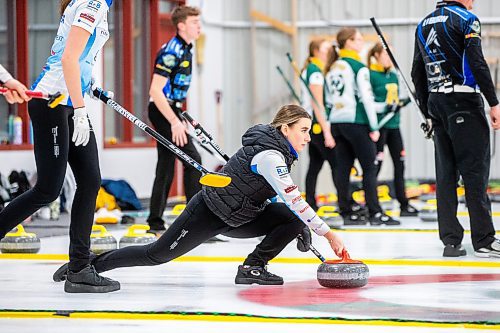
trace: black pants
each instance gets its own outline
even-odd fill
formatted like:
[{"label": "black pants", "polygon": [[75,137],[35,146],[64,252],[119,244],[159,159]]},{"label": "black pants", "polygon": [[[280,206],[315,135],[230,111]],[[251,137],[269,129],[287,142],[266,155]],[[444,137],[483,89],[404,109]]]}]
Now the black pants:
[{"label": "black pants", "polygon": [[[174,176],[174,167],[177,156],[161,144],[157,142],[157,149],[158,159],[156,167],[155,179],[153,185],[150,204],[150,214],[147,220],[151,227],[159,226],[163,226],[164,222],[162,218],[166,205],[168,195]],[[200,173],[187,163],[183,162],[184,168],[183,178],[186,197],[188,202],[198,191],[202,190],[199,181],[200,177]],[[149,105],[149,118],[156,130],[163,136],[170,141],[172,141],[171,125],[158,109],[152,101]],[[188,143],[182,147],[178,147],[196,161],[201,164],[201,157],[194,145],[190,137],[188,135]],[[174,109],[175,113],[181,111]]]},{"label": "black pants", "polygon": [[33,99],[29,103],[29,114],[33,124],[34,142],[34,152],[37,169],[37,183],[33,188],[19,196],[0,212],[0,238],[4,238],[5,234],[39,209],[56,200],[60,193],[63,184],[68,162],[72,169],[77,185],[71,214],[69,255],[70,259],[69,268],[75,271],[79,270],[89,263],[90,235],[94,217],[95,205],[97,195],[101,181],[98,159],[98,152],[94,133],[90,131],[90,142],[85,146],[75,146],[71,139],[73,132],[73,108],[60,105],[53,109],[48,108],[46,101]]},{"label": "black pants", "polygon": [[309,156],[310,160],[305,182],[306,201],[314,210],[318,209],[316,202],[316,187],[318,175],[322,168],[325,161],[328,161],[331,169],[332,177],[332,181],[334,181],[335,169],[335,154],[333,149],[325,147],[324,142],[324,137],[322,133],[318,134],[313,134],[311,130],[310,137],[311,135],[311,141],[309,145]]},{"label": "black pants", "polygon": [[487,195],[487,191],[490,163],[490,142],[489,129],[484,110],[484,104],[480,94],[470,93],[453,93],[447,94],[431,93],[428,102],[428,109],[433,121],[434,132],[435,157],[437,188],[437,201],[439,230],[440,238],[444,244],[458,245],[462,242],[464,231],[456,216],[458,203],[456,193],[458,174],[462,176],[464,182],[466,199],[469,212],[471,229],[472,243],[475,250],[486,246],[493,242],[495,233],[491,215],[491,204]]},{"label": "black pants", "polygon": [[377,150],[377,175],[378,175],[382,166],[384,150],[385,145],[387,145],[394,165],[394,185],[396,197],[401,207],[408,207],[408,200],[405,191],[405,181],[404,177],[405,163],[405,153],[401,133],[399,128],[395,129],[390,129],[384,128],[380,130],[380,138],[376,144]]},{"label": "black pants", "polygon": [[335,174],[340,214],[346,214],[350,212],[350,204],[351,200],[350,191],[350,172],[356,158],[358,159],[361,165],[363,173],[363,179],[362,183],[365,194],[365,199],[369,212],[370,216],[382,211],[378,201],[377,186],[376,146],[369,136],[369,128],[365,125],[346,123],[333,124],[333,129],[334,137],[336,142],[335,153],[337,165],[337,170]]},{"label": "black pants", "polygon": [[93,260],[93,264],[98,272],[102,272],[120,267],[143,266],[157,265],[168,262],[181,256],[216,235],[221,234],[236,238],[249,238],[261,236],[266,236],[262,241],[246,259],[244,264],[262,266],[275,257],[304,229],[304,224],[284,203],[277,203],[269,204],[261,215],[253,221],[236,228],[227,225],[209,210],[200,192],[192,198],[182,213],[160,238],[156,242],[143,246],[131,246],[101,254]]}]

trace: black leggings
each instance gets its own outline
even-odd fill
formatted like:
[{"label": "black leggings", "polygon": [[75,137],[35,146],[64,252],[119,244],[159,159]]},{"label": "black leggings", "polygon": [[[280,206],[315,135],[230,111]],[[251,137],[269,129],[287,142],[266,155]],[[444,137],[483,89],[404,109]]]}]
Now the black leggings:
[{"label": "black leggings", "polygon": [[361,165],[363,173],[363,188],[365,192],[365,200],[368,207],[370,216],[382,211],[378,201],[377,188],[377,167],[375,163],[376,157],[376,147],[374,142],[370,139],[368,126],[364,125],[347,123],[341,123],[337,124],[333,124],[333,129],[334,137],[336,142],[335,153],[337,165],[337,172],[335,173],[340,214],[348,214],[350,211],[350,172],[356,158],[358,159]]},{"label": "black leggings", "polygon": [[56,200],[60,194],[68,162],[76,179],[77,186],[71,213],[69,254],[70,258],[69,268],[75,271],[79,270],[89,263],[90,234],[94,218],[95,204],[98,191],[101,183],[101,179],[98,161],[98,152],[94,132],[90,131],[90,142],[85,146],[75,146],[71,139],[73,131],[73,118],[74,111],[71,107],[60,105],[53,109],[48,108],[46,101],[33,99],[29,103],[29,114],[32,121],[34,137],[34,152],[37,169],[37,183],[33,188],[19,196],[0,212],[0,238],[4,238],[5,234],[39,209]]},{"label": "black leggings", "polygon": [[[174,176],[174,167],[177,156],[161,144],[157,142],[157,150],[158,158],[152,191],[150,205],[150,214],[147,220],[152,227],[165,224],[162,218],[166,206],[167,198]],[[199,182],[200,175],[198,171],[185,162],[183,162],[184,166],[184,174],[183,172],[184,186],[187,202],[202,188]],[[153,102],[149,103],[149,118],[156,130],[163,136],[170,141],[172,141],[171,125],[166,119]],[[188,137],[188,143],[182,147],[179,148],[200,164],[201,162],[201,157],[189,136]],[[174,109],[174,112],[178,111]]]},{"label": "black leggings", "polygon": [[378,163],[377,170],[377,175],[379,174],[384,157],[384,146],[387,145],[394,165],[394,185],[396,197],[402,208],[409,206],[405,191],[405,181],[404,177],[405,163],[405,153],[401,133],[399,128],[393,129],[387,129],[385,128],[380,130],[380,138],[376,144],[377,148],[377,159]]},{"label": "black leggings", "polygon": [[328,161],[331,169],[332,177],[332,181],[334,181],[335,161],[334,150],[326,147],[324,144],[324,139],[323,134],[313,134],[311,130],[310,137],[311,135],[311,141],[309,145],[309,156],[310,160],[305,182],[306,201],[314,210],[318,209],[316,202],[316,187],[318,175],[322,168],[325,161]]},{"label": "black leggings", "polygon": [[168,262],[183,255],[214,236],[221,234],[235,238],[249,238],[261,236],[266,236],[253,252],[249,254],[244,263],[246,265],[264,266],[275,257],[301,232],[305,225],[284,203],[273,203],[268,205],[260,216],[253,221],[236,228],[228,225],[215,215],[207,206],[200,191],[191,200],[184,211],[158,240],[154,243],[142,246],[131,246],[101,254],[92,261],[98,273],[121,267],[144,266],[152,266]]}]

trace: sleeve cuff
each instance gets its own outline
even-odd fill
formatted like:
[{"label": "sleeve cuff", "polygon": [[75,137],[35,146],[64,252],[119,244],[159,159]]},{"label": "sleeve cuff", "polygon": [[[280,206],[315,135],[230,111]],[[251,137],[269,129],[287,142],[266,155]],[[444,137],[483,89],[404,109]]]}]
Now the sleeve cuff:
[{"label": "sleeve cuff", "polygon": [[320,228],[313,230],[318,236],[323,236],[330,231],[330,227],[324,222],[322,220],[322,226],[321,224]]}]

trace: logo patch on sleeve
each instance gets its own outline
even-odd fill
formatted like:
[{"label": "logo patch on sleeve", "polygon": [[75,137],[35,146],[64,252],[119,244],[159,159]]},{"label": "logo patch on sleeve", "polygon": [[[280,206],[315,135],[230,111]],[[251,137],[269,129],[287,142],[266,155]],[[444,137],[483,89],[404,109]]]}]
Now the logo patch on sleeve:
[{"label": "logo patch on sleeve", "polygon": [[285,190],[284,190],[286,194],[288,194],[298,188],[298,186],[294,185],[292,186],[288,186],[290,187],[285,188]]},{"label": "logo patch on sleeve", "polygon": [[276,171],[278,175],[278,176],[282,177],[285,176],[289,174],[289,171],[287,166],[278,166],[276,167]]},{"label": "logo patch on sleeve", "polygon": [[173,67],[174,66],[176,61],[176,57],[175,56],[171,54],[164,55],[162,59],[165,66],[169,67]]},{"label": "logo patch on sleeve", "polygon": [[470,26],[473,31],[477,33],[480,33],[481,31],[481,27],[479,21],[477,21],[477,20],[473,22],[471,26]]},{"label": "logo patch on sleeve", "polygon": [[302,196],[300,195],[298,196],[293,199],[292,200],[292,205],[296,203],[302,199]]},{"label": "logo patch on sleeve", "polygon": [[93,15],[86,13],[81,13],[80,16],[80,18],[88,21],[92,23],[95,23],[95,19]]}]

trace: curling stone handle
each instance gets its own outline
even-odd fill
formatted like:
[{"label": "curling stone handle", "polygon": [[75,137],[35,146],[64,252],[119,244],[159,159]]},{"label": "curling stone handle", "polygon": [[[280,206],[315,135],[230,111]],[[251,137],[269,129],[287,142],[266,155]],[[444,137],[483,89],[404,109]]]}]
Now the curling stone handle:
[{"label": "curling stone handle", "polygon": [[105,237],[107,235],[107,231],[105,227],[101,225],[93,225],[92,228],[92,233],[96,232],[96,236],[101,237]]},{"label": "curling stone handle", "polygon": [[186,204],[179,204],[175,205],[173,209],[172,208],[172,213],[180,215],[186,207]]},{"label": "curling stone handle", "polygon": [[[139,236],[137,235],[143,234],[150,229],[149,225],[145,225],[137,224],[136,225],[132,225],[130,228],[129,226],[126,236],[130,237]],[[143,233],[137,232],[139,231],[144,231]]]},{"label": "curling stone handle", "polygon": [[336,208],[333,206],[322,206],[318,208],[317,213],[320,216],[328,214],[337,213]]},{"label": "curling stone handle", "polygon": [[347,250],[344,248],[342,251],[342,261],[347,261],[351,260],[350,256]]}]

